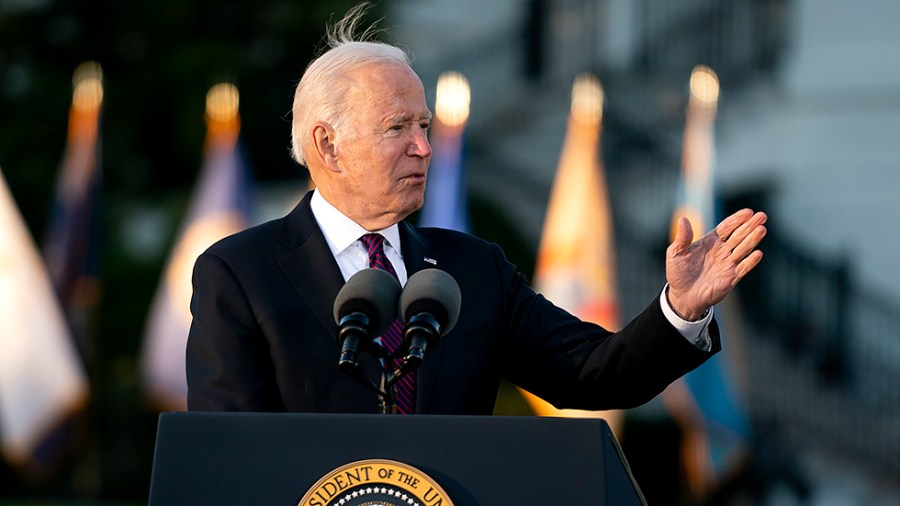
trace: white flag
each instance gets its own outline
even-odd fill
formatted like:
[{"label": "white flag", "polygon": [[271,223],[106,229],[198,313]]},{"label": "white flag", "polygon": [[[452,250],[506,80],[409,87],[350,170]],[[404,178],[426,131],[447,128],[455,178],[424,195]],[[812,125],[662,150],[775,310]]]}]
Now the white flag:
[{"label": "white flag", "polygon": [[4,456],[15,465],[31,462],[34,449],[69,416],[84,406],[88,395],[88,382],[42,259],[0,172],[0,447]]}]

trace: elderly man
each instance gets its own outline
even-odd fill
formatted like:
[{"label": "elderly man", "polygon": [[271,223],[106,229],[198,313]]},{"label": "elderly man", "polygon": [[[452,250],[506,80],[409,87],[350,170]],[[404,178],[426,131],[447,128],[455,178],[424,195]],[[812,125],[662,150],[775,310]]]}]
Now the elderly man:
[{"label": "elderly man", "polygon": [[[463,297],[459,319],[418,371],[397,387],[400,413],[491,414],[501,380],[505,378],[560,407],[599,409],[632,407],[645,402],[721,348],[711,310],[763,257],[756,247],[765,234],[766,214],[743,210],[732,215],[695,243],[687,219],[679,221],[676,237],[666,253],[667,285],[643,312],[616,334],[574,317],[533,291],[498,246],[460,232],[416,227],[402,220],[422,206],[431,149],[427,137],[431,117],[422,85],[402,50],[383,43],[352,40],[352,31],[365,9],[355,9],[330,31],[330,49],[309,65],[297,88],[293,110],[293,148],[296,159],[307,166],[315,186],[287,216],[238,233],[215,244],[197,260],[194,273],[193,320],[187,348],[188,407],[193,410],[377,412],[377,396],[338,369],[337,326],[332,315],[333,300],[346,279],[374,262],[390,264],[402,286],[413,273],[429,267],[444,270],[457,280]],[[375,377],[385,365],[375,357],[362,355],[359,368]]]}]

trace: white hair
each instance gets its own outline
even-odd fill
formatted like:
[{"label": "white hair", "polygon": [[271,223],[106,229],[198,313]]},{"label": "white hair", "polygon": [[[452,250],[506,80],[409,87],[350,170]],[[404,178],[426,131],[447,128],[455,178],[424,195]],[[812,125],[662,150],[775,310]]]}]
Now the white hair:
[{"label": "white hair", "polygon": [[337,23],[327,29],[325,41],[329,49],[309,64],[296,89],[292,109],[292,155],[301,164],[306,166],[308,144],[311,140],[308,135],[315,121],[327,122],[339,133],[347,132],[347,120],[345,98],[348,87],[343,81],[343,77],[350,71],[368,64],[386,62],[410,65],[411,61],[406,52],[395,46],[369,39],[378,32],[373,24],[357,37],[354,32],[369,7],[369,2],[363,2],[354,7]]}]

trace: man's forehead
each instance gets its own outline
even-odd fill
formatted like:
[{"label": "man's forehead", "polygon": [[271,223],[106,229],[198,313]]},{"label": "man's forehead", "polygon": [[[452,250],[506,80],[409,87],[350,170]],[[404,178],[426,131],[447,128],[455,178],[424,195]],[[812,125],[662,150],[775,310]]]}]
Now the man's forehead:
[{"label": "man's forehead", "polygon": [[418,76],[406,65],[392,64],[372,64],[361,67],[352,72],[351,79],[349,83],[349,98],[358,102],[354,107],[362,106],[366,104],[384,109],[381,114],[382,118],[417,120],[431,118],[431,112],[428,108],[425,99],[424,88]]},{"label": "man's forehead", "polygon": [[404,63],[392,61],[377,61],[363,64],[351,69],[346,72],[346,76],[355,86],[370,87],[376,87],[380,85],[387,86],[397,86],[400,82],[412,83],[416,83],[419,87],[423,86],[421,80],[412,68]]}]

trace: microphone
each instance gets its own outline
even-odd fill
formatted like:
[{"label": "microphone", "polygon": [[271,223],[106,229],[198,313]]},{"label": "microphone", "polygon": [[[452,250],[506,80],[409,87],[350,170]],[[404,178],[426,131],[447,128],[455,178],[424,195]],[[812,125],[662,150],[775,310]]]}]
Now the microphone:
[{"label": "microphone", "polygon": [[373,339],[389,329],[396,317],[397,300],[401,290],[399,283],[391,274],[384,270],[373,268],[366,268],[353,275],[340,290],[334,302],[333,313],[335,321],[338,325],[337,341],[341,346],[338,368],[346,373],[353,373],[358,367],[357,355],[360,350],[370,348]]},{"label": "microphone", "polygon": [[404,359],[402,367],[406,371],[414,370],[422,364],[425,354],[437,345],[441,336],[449,332],[455,325],[459,316],[461,301],[461,293],[457,282],[446,272],[436,269],[425,269],[414,274],[410,277],[400,297],[400,312],[405,322],[404,337],[409,347],[407,355]]}]

